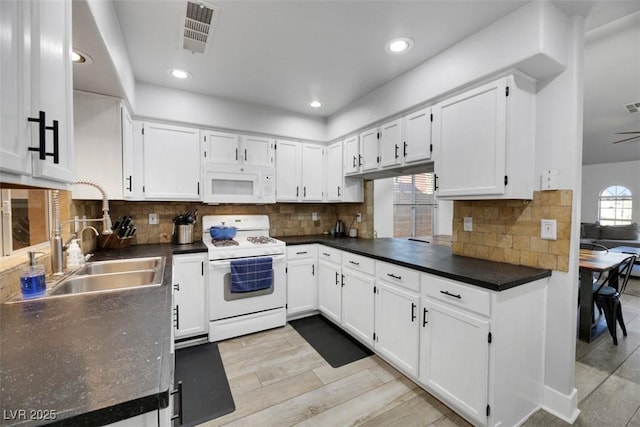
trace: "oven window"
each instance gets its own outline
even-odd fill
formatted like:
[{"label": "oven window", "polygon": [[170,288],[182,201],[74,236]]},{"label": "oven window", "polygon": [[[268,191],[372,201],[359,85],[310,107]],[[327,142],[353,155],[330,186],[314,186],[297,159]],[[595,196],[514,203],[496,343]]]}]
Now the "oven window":
[{"label": "oven window", "polygon": [[251,298],[265,295],[269,295],[273,293],[274,289],[273,270],[271,272],[272,277],[271,284],[269,288],[251,292],[232,293],[230,290],[231,286],[231,274],[227,272],[224,276],[224,301],[230,301]]},{"label": "oven window", "polygon": [[223,194],[238,195],[254,195],[254,182],[252,181],[241,180],[219,179],[212,179],[211,182],[212,194],[219,195]]}]

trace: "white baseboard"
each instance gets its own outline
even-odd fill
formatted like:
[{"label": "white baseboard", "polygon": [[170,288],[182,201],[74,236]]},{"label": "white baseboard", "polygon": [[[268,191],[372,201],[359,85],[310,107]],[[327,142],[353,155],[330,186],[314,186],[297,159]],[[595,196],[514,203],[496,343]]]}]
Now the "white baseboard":
[{"label": "white baseboard", "polygon": [[573,424],[581,412],[577,407],[577,389],[574,387],[570,395],[563,394],[545,385],[544,390],[544,401],[542,409],[568,423]]}]

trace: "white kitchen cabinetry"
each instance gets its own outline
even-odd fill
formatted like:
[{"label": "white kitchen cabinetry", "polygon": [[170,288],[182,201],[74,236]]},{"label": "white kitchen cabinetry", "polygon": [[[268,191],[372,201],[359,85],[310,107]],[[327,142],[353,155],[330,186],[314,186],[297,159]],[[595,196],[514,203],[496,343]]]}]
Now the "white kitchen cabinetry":
[{"label": "white kitchen cabinetry", "polygon": [[420,299],[419,295],[420,283],[420,277],[418,271],[408,269],[383,262],[376,261],[375,329],[375,341],[374,346],[377,352],[405,373],[415,378],[418,376],[419,335],[420,331],[419,307]]},{"label": "white kitchen cabinetry", "polygon": [[325,200],[331,202],[363,202],[363,180],[359,178],[345,177],[344,171],[343,152],[343,141],[340,141],[327,147],[326,168],[326,196]]},{"label": "white kitchen cabinetry", "polygon": [[143,189],[145,200],[200,200],[200,180],[201,176],[200,159],[200,138],[198,129],[164,124],[146,122],[143,126]]},{"label": "white kitchen cabinetry", "polygon": [[430,160],[432,151],[431,124],[433,116],[431,113],[431,107],[427,107],[409,114],[403,117],[403,142],[401,150],[402,154],[402,163],[407,164],[417,162]]},{"label": "white kitchen cabinetry", "polygon": [[[77,179],[93,181],[104,189],[109,199],[114,200],[123,200],[123,139],[126,133],[131,133],[131,119],[124,105],[119,99],[87,92],[74,91],[74,123],[75,165]],[[72,198],[77,199],[102,200],[102,195],[96,189],[85,185],[73,185],[72,190]],[[131,181],[129,177],[127,184]]]},{"label": "white kitchen cabinetry", "polygon": [[317,310],[318,269],[317,266],[317,245],[296,245],[287,248],[287,317],[291,319],[310,312]]},{"label": "white kitchen cabinetry", "polygon": [[210,163],[230,164],[235,165],[242,164],[247,165],[272,167],[274,164],[274,156],[275,140],[270,138],[240,135],[214,131],[203,131],[203,161]]},{"label": "white kitchen cabinetry", "polygon": [[343,141],[344,149],[344,174],[348,175],[359,172],[360,161],[359,135],[354,135],[347,138]]},{"label": "white kitchen cabinetry", "polygon": [[0,21],[3,35],[0,41],[0,54],[3,59],[0,71],[1,106],[0,123],[2,130],[0,142],[0,181],[8,183],[67,189],[67,184],[74,181],[73,160],[73,115],[71,53],[71,1],[20,1],[8,0],[0,2]]},{"label": "white kitchen cabinetry", "polygon": [[324,192],[324,146],[313,144],[278,140],[276,151],[276,201],[281,202],[289,201],[314,202],[322,202]]},{"label": "white kitchen cabinetry", "polygon": [[123,153],[123,194],[125,200],[139,201],[144,200],[143,185],[143,122],[133,121],[128,111],[123,109],[122,121],[123,131],[122,137]]},{"label": "white kitchen cabinetry", "polygon": [[339,325],[341,321],[342,299],[342,283],[341,266],[342,254],[340,250],[321,245],[318,245],[318,268],[319,272],[318,281],[318,308],[321,313]]},{"label": "white kitchen cabinetry", "polygon": [[401,152],[403,148],[403,143],[402,120],[398,119],[384,124],[380,127],[380,139],[379,143],[380,159],[380,166],[384,168],[398,165],[402,163],[402,159]]},{"label": "white kitchen cabinetry", "polygon": [[369,129],[361,133],[359,137],[360,142],[359,147],[360,152],[359,157],[359,171],[362,172],[378,169],[380,160],[379,151],[379,143],[380,135],[378,127]]},{"label": "white kitchen cabinetry", "polygon": [[206,268],[207,253],[197,253],[195,254],[179,254],[172,257],[172,271],[174,299],[174,316],[175,338],[178,339],[200,335],[208,333],[208,317],[206,309]]},{"label": "white kitchen cabinetry", "polygon": [[514,74],[480,86],[438,103],[434,108],[433,133],[437,197],[445,199],[532,199],[535,181],[534,177],[535,109],[535,82],[522,74]]},{"label": "white kitchen cabinetry", "polygon": [[343,282],[342,293],[342,326],[349,332],[364,343],[373,347],[374,320],[374,297],[375,269],[374,260],[347,252],[343,252],[342,261],[342,278]]}]

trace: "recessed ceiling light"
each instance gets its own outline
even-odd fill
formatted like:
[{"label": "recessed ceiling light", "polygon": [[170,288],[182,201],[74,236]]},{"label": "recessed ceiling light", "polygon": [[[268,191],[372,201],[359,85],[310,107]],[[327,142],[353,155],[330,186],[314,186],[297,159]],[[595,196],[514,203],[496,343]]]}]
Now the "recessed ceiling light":
[{"label": "recessed ceiling light", "polygon": [[71,55],[72,62],[77,64],[81,64],[85,63],[88,64],[92,63],[92,59],[88,55],[81,51],[76,49],[73,49]]},{"label": "recessed ceiling light", "polygon": [[175,78],[180,79],[187,79],[191,77],[190,73],[184,70],[178,69],[169,69],[169,74]]},{"label": "recessed ceiling light", "polygon": [[413,43],[412,39],[404,37],[394,39],[387,43],[386,48],[386,52],[394,54],[398,54],[406,52],[412,47]]},{"label": "recessed ceiling light", "polygon": [[309,105],[313,108],[318,108],[322,106],[322,105],[319,101],[315,100],[311,102],[310,103]]}]

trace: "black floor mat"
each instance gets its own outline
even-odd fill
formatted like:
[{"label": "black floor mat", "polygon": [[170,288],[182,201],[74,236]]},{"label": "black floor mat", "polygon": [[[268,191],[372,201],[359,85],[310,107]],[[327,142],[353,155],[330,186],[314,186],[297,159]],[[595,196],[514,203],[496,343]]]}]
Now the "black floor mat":
[{"label": "black floor mat", "polygon": [[[175,382],[176,386],[179,380],[183,382],[183,425],[193,426],[235,411],[235,406],[219,351],[216,343],[209,343],[176,350]],[[176,414],[178,407],[177,400],[174,404]]]},{"label": "black floor mat", "polygon": [[318,315],[290,321],[290,325],[333,367],[337,368],[373,354],[374,353],[344,332],[328,320],[319,315]]}]

